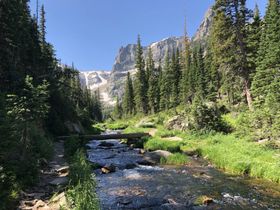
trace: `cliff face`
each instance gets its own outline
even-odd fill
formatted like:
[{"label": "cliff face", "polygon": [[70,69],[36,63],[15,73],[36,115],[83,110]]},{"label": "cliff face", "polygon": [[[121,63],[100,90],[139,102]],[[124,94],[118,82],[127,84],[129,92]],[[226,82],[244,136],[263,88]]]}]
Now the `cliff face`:
[{"label": "cliff face", "polygon": [[[130,44],[120,48],[115,60],[113,67],[111,72],[105,71],[101,71],[81,72],[81,82],[93,91],[99,89],[102,97],[103,104],[109,106],[114,104],[114,98],[117,96],[122,96],[123,94],[127,71],[134,75],[136,71],[135,66],[136,44]],[[184,37],[170,37],[157,42],[151,44],[151,45],[143,47],[143,53],[146,60],[149,48],[152,48],[153,58],[157,67],[159,63],[163,63],[165,54],[167,50],[171,53],[178,48],[183,51]],[[193,44],[199,42],[203,44],[209,34],[211,25],[214,15],[211,7],[206,13],[204,18],[200,26],[192,40]]]},{"label": "cliff face", "polygon": [[214,12],[212,8],[209,8],[205,15],[203,20],[195,35],[192,40],[194,42],[205,42],[207,37],[209,36],[211,27],[213,20],[214,16]]},{"label": "cliff face", "polygon": [[[135,67],[135,63],[136,45],[129,44],[125,47],[121,47],[117,56],[116,57],[115,62],[113,66],[112,73],[109,80],[108,90],[110,95],[117,95],[121,96],[123,93],[124,85],[126,77],[127,71],[134,75],[136,71]],[[157,67],[161,61],[163,62],[166,51],[172,52],[178,48],[181,50],[183,49],[183,37],[171,37],[162,40],[158,42],[152,43],[151,45],[143,47],[143,52],[145,61],[148,55],[148,49],[151,48],[153,54],[153,58]]]}]

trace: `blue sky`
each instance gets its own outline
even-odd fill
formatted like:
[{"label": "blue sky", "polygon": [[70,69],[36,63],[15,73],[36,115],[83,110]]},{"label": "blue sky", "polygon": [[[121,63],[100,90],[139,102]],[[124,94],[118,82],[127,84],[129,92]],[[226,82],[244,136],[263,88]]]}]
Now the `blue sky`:
[{"label": "blue sky", "polygon": [[[119,48],[128,44],[136,42],[137,34],[141,35],[143,45],[147,45],[154,42],[170,36],[179,36],[183,35],[184,27],[184,18],[186,15],[187,21],[188,33],[192,36],[195,32],[200,24],[206,11],[214,2],[214,0],[39,0],[40,3],[45,5],[47,23],[47,38],[54,46],[56,51],[57,57],[61,59],[63,63],[70,64],[74,62],[75,66],[80,70],[111,70],[114,60]],[[249,8],[253,8],[256,2],[258,3],[263,14],[266,3],[266,0],[247,0]],[[30,6],[34,14],[35,12],[36,0],[31,0]]]}]

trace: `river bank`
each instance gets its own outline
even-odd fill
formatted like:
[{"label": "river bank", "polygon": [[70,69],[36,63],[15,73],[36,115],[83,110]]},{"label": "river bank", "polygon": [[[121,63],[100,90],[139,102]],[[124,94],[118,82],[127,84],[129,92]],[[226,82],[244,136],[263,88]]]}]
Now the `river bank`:
[{"label": "river bank", "polygon": [[234,175],[249,176],[254,178],[258,178],[271,181],[277,183],[280,181],[280,168],[279,164],[280,160],[280,142],[264,140],[260,141],[253,141],[250,136],[243,136],[234,130],[237,130],[237,119],[229,115],[223,117],[225,122],[231,126],[233,130],[233,132],[229,133],[203,132],[205,133],[194,132],[190,130],[181,130],[185,123],[181,121],[179,115],[174,117],[174,112],[170,111],[168,112],[164,112],[149,116],[138,116],[131,118],[98,125],[111,129],[124,129],[124,133],[139,132],[151,133],[151,137],[146,139],[144,146],[144,148],[151,151],[161,149],[167,150],[173,153],[180,153],[188,155],[197,155],[209,161],[217,168],[221,169],[226,172]]},{"label": "river bank", "polygon": [[[89,148],[87,152],[89,160],[99,167],[94,172],[96,176],[97,184],[97,193],[100,200],[101,209],[205,209],[279,209],[280,187],[270,182],[261,181],[254,179],[226,174],[218,170],[206,161],[196,157],[192,157],[189,163],[181,166],[172,166],[156,164],[147,161],[147,157],[151,157],[147,151],[143,155],[143,150],[139,149],[134,149],[122,143],[118,140],[109,140],[105,141],[91,141],[88,145]],[[105,166],[110,166],[114,169],[105,173],[101,168]]]}]

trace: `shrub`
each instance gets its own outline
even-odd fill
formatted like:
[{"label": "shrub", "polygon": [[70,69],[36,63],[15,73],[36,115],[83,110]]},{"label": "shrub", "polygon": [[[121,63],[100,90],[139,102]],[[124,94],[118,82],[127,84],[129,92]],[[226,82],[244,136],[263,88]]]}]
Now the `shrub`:
[{"label": "shrub", "polygon": [[77,137],[72,137],[68,139],[64,142],[65,151],[65,155],[68,159],[74,155],[78,149],[82,147],[81,139]]},{"label": "shrub", "polygon": [[85,157],[84,152],[80,150],[78,150],[75,154],[73,158],[72,163],[70,166],[70,171],[69,176],[73,185],[77,185],[78,183],[86,180],[90,180],[92,176],[91,175],[91,167],[86,158]]},{"label": "shrub", "polygon": [[222,116],[220,111],[217,107],[216,105],[211,104],[207,104],[200,102],[196,102],[196,100],[192,106],[192,107],[190,115],[191,114],[192,123],[191,124],[193,129],[199,131],[208,131],[225,132],[229,132],[229,126],[222,120]]}]

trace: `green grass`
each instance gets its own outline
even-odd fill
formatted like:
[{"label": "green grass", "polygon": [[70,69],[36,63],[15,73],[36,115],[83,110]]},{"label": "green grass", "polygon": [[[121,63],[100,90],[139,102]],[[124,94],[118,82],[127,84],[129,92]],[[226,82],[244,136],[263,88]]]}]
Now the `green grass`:
[{"label": "green grass", "polygon": [[[280,149],[274,149],[265,145],[260,145],[254,142],[250,141],[250,136],[240,138],[236,137],[235,133],[230,134],[208,133],[204,133],[184,132],[172,130],[168,130],[164,128],[164,123],[174,115],[174,111],[169,111],[167,112],[162,112],[158,114],[144,117],[156,124],[157,131],[155,136],[148,139],[144,144],[144,148],[150,151],[161,150],[166,150],[176,154],[170,157],[169,164],[177,164],[177,158],[179,163],[181,158],[177,153],[198,154],[207,159],[218,168],[222,169],[229,173],[241,175],[247,175],[254,177],[266,179],[275,182],[280,183]],[[132,119],[126,120],[128,127],[123,131],[127,133],[134,132],[148,132],[151,128],[137,128],[134,126],[142,120],[139,116]],[[238,126],[237,117],[233,114],[230,113],[223,116],[223,120],[235,130]],[[168,141],[161,138],[176,136],[181,137],[184,141]]]},{"label": "green grass", "polygon": [[208,138],[205,143],[201,144],[200,147],[202,155],[213,163],[218,167],[224,169],[224,170],[234,174],[244,174],[259,178],[264,178],[276,182],[280,183],[280,160],[279,151],[275,150],[268,149],[253,142],[251,142],[245,139],[238,139],[233,135],[223,135],[219,134]]},{"label": "green grass", "polygon": [[147,133],[152,129],[150,128],[136,127],[127,127],[129,128],[124,129],[123,133],[141,133],[142,132]]},{"label": "green grass", "polygon": [[175,153],[171,155],[166,158],[161,158],[160,162],[162,163],[160,164],[173,165],[183,165],[189,162],[189,158],[185,155],[181,153]]},{"label": "green grass", "polygon": [[173,141],[163,140],[157,137],[149,139],[144,145],[144,148],[147,150],[151,151],[160,150],[165,150],[173,153],[174,152],[180,152],[181,150],[180,148],[182,144],[182,142],[177,141]]},{"label": "green grass", "polygon": [[71,205],[72,209],[79,210],[96,210],[100,209],[99,202],[95,190],[96,185],[94,177],[92,173],[91,166],[88,162],[83,151],[79,150],[75,153],[70,166],[70,171],[69,175],[70,181],[70,185],[68,190],[66,194],[68,201]]}]

